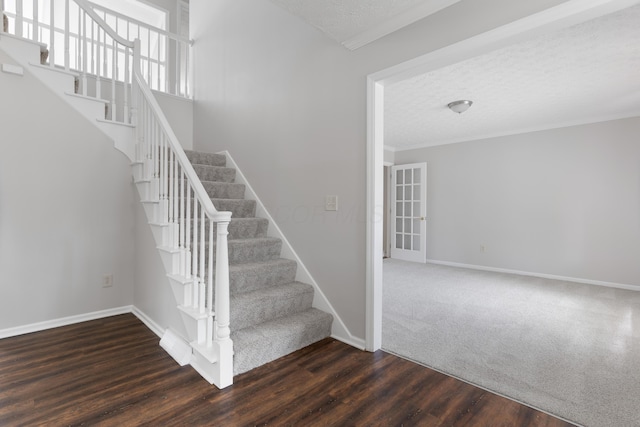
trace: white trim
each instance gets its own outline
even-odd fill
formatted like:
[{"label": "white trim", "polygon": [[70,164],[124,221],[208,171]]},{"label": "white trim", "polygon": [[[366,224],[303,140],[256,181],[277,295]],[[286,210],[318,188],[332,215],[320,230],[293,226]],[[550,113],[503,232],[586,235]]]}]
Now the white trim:
[{"label": "white trim", "polygon": [[135,306],[132,307],[131,313],[137,317],[141,321],[155,334],[160,338],[163,337],[164,329],[153,320],[145,313]]},{"label": "white trim", "polygon": [[384,188],[384,172],[383,168],[384,156],[383,142],[384,132],[383,124],[384,112],[384,86],[369,77],[367,83],[367,180],[366,193],[367,199],[366,226],[366,305],[365,309],[366,323],[366,350],[375,351],[381,348],[382,342],[382,262],[384,250],[383,245],[383,222],[380,218],[380,212],[384,216]]},{"label": "white trim", "polygon": [[236,183],[244,184],[246,189],[247,199],[251,199],[256,201],[256,216],[266,218],[269,222],[268,235],[282,240],[282,245],[281,256],[284,258],[295,260],[298,265],[296,276],[296,280],[312,285],[314,289],[313,307],[320,309],[333,315],[334,319],[332,326],[332,337],[336,339],[360,349],[364,349],[364,340],[351,334],[347,327],[306,267],[264,205],[228,151],[223,151],[216,153],[225,155],[227,160],[227,166],[236,169]]},{"label": "white trim", "polygon": [[581,23],[637,4],[639,0],[569,0],[569,1],[491,30],[385,69],[368,76],[375,81],[384,85],[394,83],[432,71],[535,36]]},{"label": "white trim", "polygon": [[637,4],[639,0],[569,0],[564,3],[454,44],[402,63],[368,75],[367,80],[367,184],[366,272],[366,346],[368,350],[376,350],[380,348],[380,340],[382,325],[381,311],[382,301],[382,258],[377,256],[377,245],[382,243],[382,227],[378,230],[375,220],[375,212],[382,199],[382,188],[376,190],[375,185],[382,182],[382,158],[384,143],[383,123],[384,117],[379,111],[384,111],[383,97],[384,93],[384,85],[396,82],[446,66],[551,30],[562,28],[592,19]]},{"label": "white trim", "polygon": [[543,131],[592,124],[638,117],[640,117],[640,110],[626,112],[611,116],[606,116],[582,120],[578,120],[557,124],[536,126],[529,128],[521,129],[510,131],[499,132],[477,136],[460,138],[430,143],[415,144],[407,147],[392,147],[384,146],[388,151],[399,152],[451,144],[472,141],[477,141],[486,139],[503,137]]},{"label": "white trim", "polygon": [[376,26],[369,28],[358,34],[342,42],[343,46],[350,50],[354,50],[396,31],[415,22],[431,15],[460,1],[461,0],[433,0],[414,7],[388,19]]},{"label": "white trim", "polygon": [[476,270],[511,274],[563,281],[572,282],[590,285],[636,291],[640,292],[640,285],[633,285],[587,279],[562,276],[549,274],[523,271],[477,265],[427,259],[427,262],[433,264]]},{"label": "white trim", "polygon": [[50,320],[0,330],[0,339],[7,338],[50,329],[108,317],[130,313],[132,312],[132,306],[124,306],[121,307],[109,309]]}]

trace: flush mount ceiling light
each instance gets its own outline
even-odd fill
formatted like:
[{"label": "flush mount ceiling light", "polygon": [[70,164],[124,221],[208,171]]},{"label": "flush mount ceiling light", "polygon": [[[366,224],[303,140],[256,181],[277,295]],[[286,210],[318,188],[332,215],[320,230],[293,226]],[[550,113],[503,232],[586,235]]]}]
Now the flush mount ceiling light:
[{"label": "flush mount ceiling light", "polygon": [[448,104],[448,108],[457,113],[460,114],[468,110],[470,106],[474,103],[473,102],[469,100],[457,100],[459,101],[455,101]]}]

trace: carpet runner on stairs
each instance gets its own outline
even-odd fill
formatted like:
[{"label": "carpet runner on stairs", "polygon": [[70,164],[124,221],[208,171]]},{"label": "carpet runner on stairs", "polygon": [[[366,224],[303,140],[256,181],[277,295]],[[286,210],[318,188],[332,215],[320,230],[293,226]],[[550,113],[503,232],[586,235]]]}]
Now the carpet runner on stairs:
[{"label": "carpet runner on stairs", "polygon": [[231,327],[231,337],[234,343],[234,374],[240,374],[297,350],[329,336],[333,319],[331,315],[311,307],[314,293],[313,286],[295,281],[297,266],[296,261],[280,258],[281,240],[267,235],[269,223],[267,219],[256,217],[256,201],[244,199],[245,185],[235,183],[235,169],[226,167],[226,159],[224,155],[185,151],[216,208],[221,211],[231,211],[233,215],[229,228],[229,239]]}]

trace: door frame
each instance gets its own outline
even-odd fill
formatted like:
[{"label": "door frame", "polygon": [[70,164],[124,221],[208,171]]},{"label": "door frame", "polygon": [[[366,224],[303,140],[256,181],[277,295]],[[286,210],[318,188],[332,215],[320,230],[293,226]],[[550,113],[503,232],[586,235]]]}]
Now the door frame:
[{"label": "door frame", "polygon": [[384,86],[390,84],[453,64],[532,37],[578,24],[637,4],[637,0],[569,0],[561,4],[427,54],[374,73],[367,76],[366,212],[366,327],[365,348],[369,351],[375,351],[381,348],[382,340],[382,271],[384,200],[383,195],[384,129]]},{"label": "door frame", "polygon": [[[390,202],[391,212],[390,218],[391,224],[391,244],[390,257],[396,259],[422,263],[426,263],[426,239],[427,229],[426,225],[427,207],[427,162],[416,163],[395,165],[391,169],[392,175],[390,181],[391,189],[390,194],[391,198]],[[419,193],[420,211],[417,215],[413,209],[415,206],[415,202],[413,198],[415,194],[412,186],[412,203],[412,221],[421,217],[419,224],[419,251],[397,248],[397,207],[398,203],[397,193],[398,189],[397,174],[393,170],[406,170],[407,168],[418,169],[422,171],[420,178],[420,189]],[[406,221],[406,173],[402,173],[405,180],[401,185],[403,189],[402,204],[405,210],[403,216]],[[415,176],[413,176],[412,183],[415,184]],[[415,229],[413,229],[411,234],[415,234]],[[403,237],[403,246],[406,244]]]}]

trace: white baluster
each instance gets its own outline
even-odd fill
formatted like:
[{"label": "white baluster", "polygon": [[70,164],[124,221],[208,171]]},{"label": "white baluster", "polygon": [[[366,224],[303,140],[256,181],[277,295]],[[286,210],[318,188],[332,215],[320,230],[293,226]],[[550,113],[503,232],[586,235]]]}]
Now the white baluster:
[{"label": "white baluster", "polygon": [[23,5],[21,0],[16,1],[16,15],[14,23],[15,27],[15,35],[19,37],[23,37],[23,23],[24,19],[23,14]]},{"label": "white baluster", "polygon": [[208,280],[207,287],[207,323],[206,344],[209,349],[212,345],[214,332],[213,327],[214,326],[213,319],[214,314],[213,305],[214,284],[213,277],[215,267],[213,261],[214,243],[213,236],[214,221],[210,220],[208,223],[209,227],[209,234],[208,238],[209,244],[208,258],[207,275]]},{"label": "white baluster", "polygon": [[77,25],[77,29],[75,47],[76,47],[75,52],[75,59],[74,57],[75,65],[75,69],[82,72],[81,67],[82,62],[81,55],[82,51],[81,46],[81,40],[80,36],[81,28],[82,27],[81,23],[82,17],[81,19],[82,10],[78,7]]},{"label": "white baluster", "polygon": [[151,57],[151,30],[147,29],[148,40],[147,41],[147,55],[148,53],[147,60],[147,72],[148,76],[147,77],[147,81],[148,85],[152,88]]},{"label": "white baluster", "polygon": [[199,274],[201,285],[201,289],[200,293],[201,297],[200,304],[200,313],[204,314],[205,312],[205,270],[205,224],[206,224],[204,208],[200,206],[201,215],[200,222],[200,246],[199,253],[200,257],[199,264]]},{"label": "white baluster", "polygon": [[69,6],[69,0],[65,0],[65,18],[64,41],[64,66],[67,71],[70,69],[70,51],[69,22],[69,18],[70,20],[69,13],[70,15]]},{"label": "white baluster", "polygon": [[102,99],[101,77],[102,73],[102,69],[101,54],[104,54],[103,51],[100,40],[101,40],[101,31],[103,31],[99,25],[97,28],[97,36],[95,40],[96,44],[96,98]]},{"label": "white baluster", "polygon": [[168,197],[167,158],[167,142],[164,134],[161,132],[159,123],[157,125],[160,136],[160,140],[162,145],[161,154],[161,174],[162,196],[162,206],[163,212],[162,223],[167,225],[168,221]]},{"label": "white baluster", "polygon": [[173,249],[175,243],[174,236],[173,224],[174,220],[173,213],[173,204],[175,196],[174,192],[173,179],[173,169],[172,165],[173,159],[173,150],[169,149],[167,153],[167,164],[168,168],[167,173],[167,181],[168,207],[167,206],[168,213],[168,226],[170,245]]},{"label": "white baluster", "polygon": [[185,277],[188,279],[192,277],[192,273],[191,264],[191,187],[189,182],[187,182],[187,195],[186,206],[185,241],[185,264],[186,268]]},{"label": "white baluster", "polygon": [[124,92],[123,111],[124,123],[132,123],[131,119],[129,107],[128,102],[128,94],[131,90],[130,71],[130,62],[129,64],[130,49],[127,47],[125,47],[125,58],[124,81]]},{"label": "white baluster", "polygon": [[174,171],[173,178],[173,191],[174,195],[173,208],[173,229],[174,237],[173,235],[174,246],[175,250],[180,248],[179,241],[180,234],[179,233],[179,214],[178,210],[179,204],[179,196],[175,196],[179,193],[178,168],[178,161],[174,153],[174,158],[173,167]]},{"label": "white baluster", "polygon": [[95,75],[95,57],[96,59],[95,52],[95,38],[94,33],[95,25],[96,25],[93,20],[90,21],[91,33],[90,40],[92,41],[90,42],[91,48],[91,59],[90,64],[91,62],[90,71],[91,75]]},{"label": "white baluster", "polygon": [[193,68],[190,63],[191,59],[189,43],[185,47],[186,54],[185,57],[185,87],[184,96],[190,99],[191,95],[191,83],[193,80]]},{"label": "white baluster", "polygon": [[40,40],[38,33],[39,27],[39,13],[38,0],[33,0],[33,27],[32,40],[37,41],[39,42]]},{"label": "white baluster", "polygon": [[54,0],[50,0],[50,6],[49,13],[50,17],[49,28],[50,35],[49,46],[49,55],[48,57],[50,67],[55,67],[56,48],[55,50],[55,35],[54,4]]},{"label": "white baluster", "polygon": [[87,94],[87,73],[88,69],[87,40],[86,14],[79,8],[82,18],[82,31],[83,35],[81,40],[82,40],[83,53],[82,55],[83,59],[82,72],[82,92],[85,97]]},{"label": "white baluster", "polygon": [[[106,39],[106,32],[103,28],[102,30],[102,62],[103,60],[102,67],[102,75],[105,79],[105,81],[108,77],[108,57],[107,59],[108,51]],[[108,99],[108,91],[106,95],[105,93],[105,99]]]},{"label": "white baluster", "polygon": [[185,176],[184,169],[180,168],[180,191],[179,222],[179,245],[181,252],[181,267],[180,271],[181,275],[186,276],[186,258],[185,235]]},{"label": "white baluster", "polygon": [[161,39],[160,34],[156,32],[157,36],[157,85],[156,89],[161,92],[161,75],[160,71],[161,51]]},{"label": "white baluster", "polygon": [[174,41],[175,49],[175,78],[174,87],[175,91],[174,94],[179,96],[180,92],[180,72],[181,66],[180,62],[181,54],[180,56],[181,48],[181,43],[177,40]]},{"label": "white baluster", "polygon": [[116,92],[117,70],[118,57],[117,52],[117,43],[115,39],[112,42],[112,67],[111,90],[111,121],[117,121],[116,106]]},{"label": "white baluster", "polygon": [[198,308],[198,300],[197,296],[199,292],[199,278],[197,277],[198,273],[198,247],[199,247],[197,238],[198,234],[198,205],[196,196],[194,193],[193,200],[193,235],[192,258],[192,270],[194,293],[194,308]]}]

